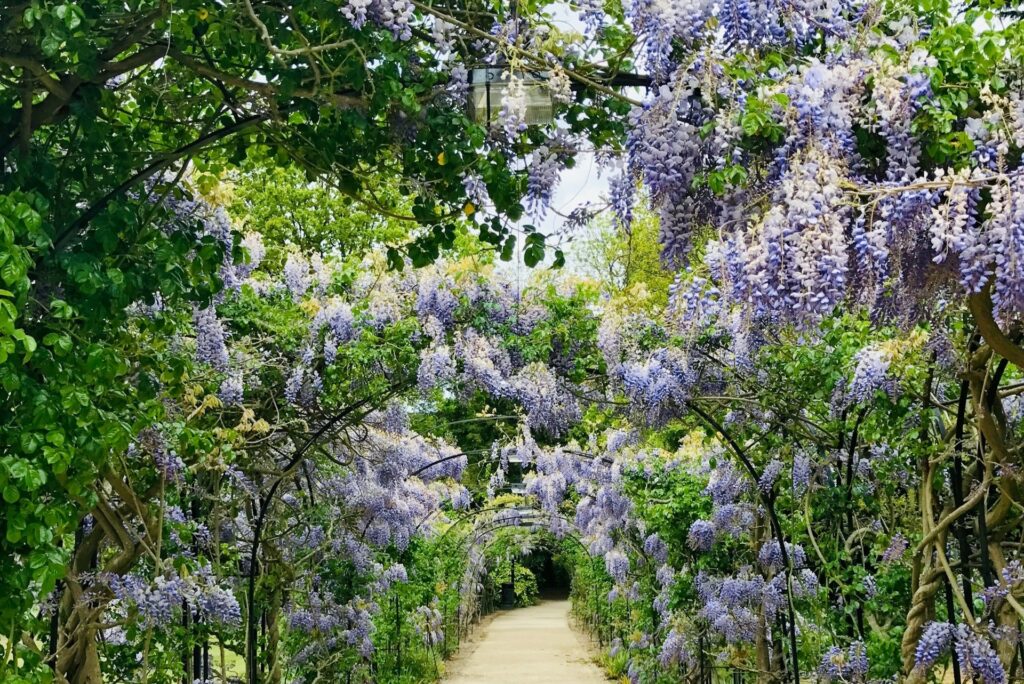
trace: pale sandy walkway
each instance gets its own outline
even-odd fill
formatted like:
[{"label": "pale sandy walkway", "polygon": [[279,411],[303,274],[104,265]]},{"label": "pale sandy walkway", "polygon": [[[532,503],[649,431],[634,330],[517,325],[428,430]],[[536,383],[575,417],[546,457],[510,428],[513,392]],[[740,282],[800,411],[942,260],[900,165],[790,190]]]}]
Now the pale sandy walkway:
[{"label": "pale sandy walkway", "polygon": [[449,665],[450,676],[444,681],[449,684],[599,684],[608,682],[601,671],[590,659],[592,654],[585,640],[570,628],[568,620],[569,601],[542,601],[539,605],[517,609],[500,614],[480,629],[471,642],[464,643],[458,655]]}]

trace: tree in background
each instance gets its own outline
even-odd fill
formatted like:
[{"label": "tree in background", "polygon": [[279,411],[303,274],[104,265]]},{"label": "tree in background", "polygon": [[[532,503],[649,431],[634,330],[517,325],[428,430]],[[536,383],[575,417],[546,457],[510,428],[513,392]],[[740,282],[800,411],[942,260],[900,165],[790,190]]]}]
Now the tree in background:
[{"label": "tree in background", "polygon": [[[377,248],[403,245],[411,232],[407,222],[384,214],[316,178],[310,179],[297,166],[239,172],[232,181],[226,203],[230,215],[235,218],[242,232],[254,230],[259,232],[266,244],[272,246],[293,245],[301,251],[350,256],[359,256]],[[410,209],[396,195],[395,189],[386,179],[372,184],[368,179],[371,194],[398,211]],[[283,254],[269,253],[264,258],[269,263],[283,268],[285,258]]]},{"label": "tree in background", "polygon": [[627,227],[620,225],[614,216],[603,214],[581,235],[572,255],[578,260],[582,272],[594,278],[603,285],[610,294],[628,292],[636,286],[642,286],[664,306],[674,276],[661,260],[661,244],[659,240],[659,224],[657,216],[650,211],[646,203],[641,203],[634,210],[634,216]]}]

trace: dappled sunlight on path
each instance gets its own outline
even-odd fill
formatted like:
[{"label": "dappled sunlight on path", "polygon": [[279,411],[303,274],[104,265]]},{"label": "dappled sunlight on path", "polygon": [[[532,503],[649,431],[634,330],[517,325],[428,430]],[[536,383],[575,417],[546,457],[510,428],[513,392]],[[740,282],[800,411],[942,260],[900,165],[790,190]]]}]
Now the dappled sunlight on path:
[{"label": "dappled sunlight on path", "polygon": [[466,643],[460,653],[449,666],[451,675],[444,681],[448,684],[596,684],[608,681],[591,659],[592,653],[585,639],[576,633],[569,625],[569,601],[552,599],[531,607],[517,609],[499,614],[483,626],[472,642]]}]

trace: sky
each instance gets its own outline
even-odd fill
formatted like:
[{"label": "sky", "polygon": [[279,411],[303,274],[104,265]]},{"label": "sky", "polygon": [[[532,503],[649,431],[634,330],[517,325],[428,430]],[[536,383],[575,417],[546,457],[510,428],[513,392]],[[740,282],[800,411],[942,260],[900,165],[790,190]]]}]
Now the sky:
[{"label": "sky", "polygon": [[[608,188],[609,170],[605,169],[602,175],[592,152],[581,152],[576,159],[576,166],[563,171],[551,201],[551,208],[557,211],[548,210],[541,221],[526,216],[518,223],[534,225],[538,231],[548,236],[548,244],[559,244],[558,236],[563,236],[562,247],[566,257],[565,270],[578,273],[579,263],[574,254],[574,246],[590,229],[587,225],[572,232],[573,242],[564,243],[564,237],[568,236],[563,225],[565,220],[560,214],[568,215],[574,209],[586,203],[596,207],[606,203]],[[533,270],[525,266],[522,259],[522,236],[517,239],[516,255],[508,262],[497,261],[496,270],[515,279],[520,288],[527,284]],[[544,263],[550,265],[554,255],[553,250],[548,250]]]}]

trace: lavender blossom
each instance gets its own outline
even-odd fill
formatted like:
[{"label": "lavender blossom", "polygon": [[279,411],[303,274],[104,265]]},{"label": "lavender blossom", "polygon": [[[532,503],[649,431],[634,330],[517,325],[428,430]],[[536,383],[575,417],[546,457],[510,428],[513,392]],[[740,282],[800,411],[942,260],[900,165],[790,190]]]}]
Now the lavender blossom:
[{"label": "lavender blossom", "polygon": [[297,301],[303,297],[309,289],[311,284],[311,280],[309,272],[309,264],[305,258],[301,255],[296,253],[292,253],[288,255],[284,268],[284,277],[285,285],[295,301]]},{"label": "lavender blossom", "polygon": [[792,475],[792,485],[793,495],[797,497],[802,496],[808,490],[811,480],[811,458],[806,454],[801,451],[794,455]]},{"label": "lavender blossom", "polygon": [[773,458],[765,467],[758,481],[758,485],[762,492],[766,494],[770,493],[776,480],[782,472],[784,465],[782,461],[777,458]]},{"label": "lavender blossom", "polygon": [[877,391],[884,389],[888,391],[891,387],[891,382],[888,377],[889,360],[882,350],[871,348],[864,348],[854,356],[855,368],[849,387],[849,397],[853,403],[862,403],[871,399]]},{"label": "lavender blossom", "polygon": [[614,549],[605,554],[605,565],[609,574],[618,584],[623,584],[629,571],[630,562],[627,556],[617,549]]},{"label": "lavender blossom", "polygon": [[226,371],[229,364],[229,358],[224,329],[213,307],[210,306],[204,309],[195,308],[193,317],[196,336],[196,361],[207,364],[219,371]]},{"label": "lavender blossom", "polygon": [[244,386],[242,372],[238,370],[228,374],[222,383],[218,391],[218,396],[226,405],[242,405],[244,394]]},{"label": "lavender blossom", "polygon": [[892,563],[902,558],[909,545],[909,541],[900,533],[896,533],[891,539],[889,547],[884,551],[881,559],[883,563]]},{"label": "lavender blossom", "polygon": [[1007,675],[999,658],[989,641],[982,635],[972,631],[966,624],[959,624],[956,629],[954,649],[962,671],[969,677],[982,684],[1005,684],[1008,680]]},{"label": "lavender blossom", "polygon": [[915,666],[924,669],[928,669],[935,665],[944,654],[949,651],[954,635],[954,629],[948,622],[931,622],[923,629],[915,651]]},{"label": "lavender blossom", "polygon": [[713,547],[716,534],[715,525],[708,521],[704,520],[695,520],[690,527],[688,537],[688,542],[691,548],[696,551],[703,552],[709,551]]}]

